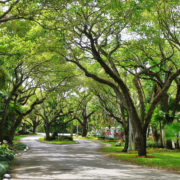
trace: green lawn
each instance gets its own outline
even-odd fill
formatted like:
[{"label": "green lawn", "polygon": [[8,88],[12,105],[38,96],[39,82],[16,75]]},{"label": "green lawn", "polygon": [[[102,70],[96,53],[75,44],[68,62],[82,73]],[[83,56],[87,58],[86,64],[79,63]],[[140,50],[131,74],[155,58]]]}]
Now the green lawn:
[{"label": "green lawn", "polygon": [[111,146],[117,148],[115,145],[118,141],[118,140],[113,141],[111,140],[97,140],[103,143],[111,144]]},{"label": "green lawn", "polygon": [[[100,151],[105,153],[110,157],[128,162],[132,163],[133,164],[142,165],[151,167],[163,168],[180,172],[180,151],[176,150],[169,150],[158,148],[149,148],[147,149],[148,155],[145,159],[145,157],[138,157],[138,155],[136,151],[132,151],[128,153],[126,153],[122,152],[124,146],[123,145],[118,147],[115,146],[116,142],[114,142],[107,140],[99,140],[100,142],[105,143],[111,144],[111,147],[104,147],[104,146],[100,148]],[[77,138],[82,139],[93,140],[97,140],[97,138],[93,137],[89,137],[83,138],[80,136]]]},{"label": "green lawn", "polygon": [[106,153],[109,156],[113,158],[118,159],[140,165],[143,165],[151,167],[166,168],[170,170],[180,171],[180,151],[169,151],[164,149],[152,148],[147,149],[148,155],[145,159],[145,157],[138,157],[137,153],[136,151],[132,151],[128,153],[125,153],[121,152],[123,148],[124,147],[116,147],[113,145],[110,147],[101,147],[101,151]]},{"label": "green lawn", "polygon": [[36,136],[36,134],[27,134],[29,135],[24,135],[14,136],[13,141],[17,142],[18,141],[22,138],[30,136]]},{"label": "green lawn", "polygon": [[53,140],[49,141],[45,140],[44,137],[42,137],[38,139],[42,142],[56,144],[75,144],[76,142],[75,141],[65,140],[61,141],[57,140]]},{"label": "green lawn", "polygon": [[21,151],[25,149],[26,147],[26,145],[19,142],[20,139],[25,137],[32,136],[36,136],[36,134],[30,134],[26,135],[22,135],[16,136],[13,138],[13,148],[12,146],[13,150],[17,151]]},{"label": "green lawn", "polygon": [[[123,146],[118,147],[114,146],[114,144],[112,141],[111,143],[109,142],[107,143],[113,145],[110,147],[101,147],[101,149],[100,150],[104,152],[121,152],[123,150]],[[102,142],[102,141],[101,140],[101,142]]]},{"label": "green lawn", "polygon": [[109,140],[107,139],[103,140],[93,136],[89,136],[85,137],[80,136],[76,137],[78,136],[74,136],[75,139],[82,139],[86,140],[99,141],[103,143],[108,143],[113,145],[117,143],[118,140]]},{"label": "green lawn", "polygon": [[81,136],[73,136],[74,139],[78,139],[91,140],[97,140],[97,138],[92,136],[83,137]]}]

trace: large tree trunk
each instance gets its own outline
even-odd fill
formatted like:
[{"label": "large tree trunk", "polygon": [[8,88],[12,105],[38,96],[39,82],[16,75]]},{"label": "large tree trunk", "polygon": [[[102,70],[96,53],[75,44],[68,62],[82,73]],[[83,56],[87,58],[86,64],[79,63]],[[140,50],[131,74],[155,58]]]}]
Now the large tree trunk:
[{"label": "large tree trunk", "polygon": [[46,136],[45,139],[46,140],[50,140],[50,125],[48,124],[47,123],[44,127]]},{"label": "large tree trunk", "polygon": [[172,142],[171,140],[167,140],[166,143],[166,148],[169,149],[173,149]]},{"label": "large tree trunk", "polygon": [[37,126],[34,126],[33,124],[33,134],[36,134],[36,130]]},{"label": "large tree trunk", "polygon": [[129,126],[128,126],[124,128],[125,136],[125,145],[122,151],[123,152],[128,152],[129,138]]},{"label": "large tree trunk", "polygon": [[146,156],[146,133],[139,133],[141,132],[137,133],[135,136],[135,140],[136,146],[138,152],[138,156]]},{"label": "large tree trunk", "polygon": [[145,127],[143,128],[136,123],[137,122],[139,122],[134,120],[133,119],[132,123],[134,139],[135,143],[135,147],[138,152],[138,156],[145,156],[147,155],[146,148],[146,136],[147,128],[149,127]]},{"label": "large tree trunk", "polygon": [[4,139],[8,141],[9,144],[13,144],[13,139],[15,135],[16,129],[15,127],[12,127],[10,131],[7,135],[7,136],[4,137]]},{"label": "large tree trunk", "polygon": [[179,135],[177,135],[176,148],[179,149],[180,149],[180,148]]},{"label": "large tree trunk", "polygon": [[36,130],[38,125],[36,125],[38,124],[33,122],[33,134],[36,134]]},{"label": "large tree trunk", "polygon": [[52,135],[52,139],[54,140],[57,139],[58,135],[58,132],[54,132]]},{"label": "large tree trunk", "polygon": [[8,143],[13,144],[13,139],[15,135],[16,130],[21,123],[23,117],[21,114],[16,120],[14,124],[11,128],[7,136],[6,137],[6,141],[7,139]]},{"label": "large tree trunk", "polygon": [[37,117],[33,122],[32,120],[33,128],[33,134],[36,134],[37,127],[40,125],[40,122]]},{"label": "large tree trunk", "polygon": [[88,132],[88,121],[87,117],[83,117],[82,130],[82,137],[86,137]]},{"label": "large tree trunk", "polygon": [[86,137],[88,132],[87,126],[85,125],[83,125],[82,128],[82,137]]},{"label": "large tree trunk", "polygon": [[8,99],[5,103],[5,105],[3,111],[2,118],[0,122],[0,141],[1,143],[4,139],[4,132],[5,134],[4,129],[5,123],[7,119],[8,115],[9,101],[9,97]]},{"label": "large tree trunk", "polygon": [[139,151],[138,152],[138,156],[145,156],[147,155],[146,148],[146,134],[147,128],[143,129],[140,127],[141,126],[135,123],[136,122],[138,121],[134,121],[133,123],[132,121],[132,127],[134,126],[133,130],[134,142],[135,146],[135,150]]},{"label": "large tree trunk", "polygon": [[152,132],[153,138],[156,143],[158,143],[160,136],[158,133],[158,132],[157,128],[152,126]]},{"label": "large tree trunk", "polygon": [[3,111],[2,118],[0,122],[0,142],[4,141],[3,140],[3,132],[4,134],[3,130],[5,123],[7,119],[8,114],[9,102],[9,97],[6,103],[5,101],[5,105]]},{"label": "large tree trunk", "polygon": [[127,100],[126,98],[127,106],[126,106],[128,113],[129,117],[131,121],[133,133],[135,145],[135,148],[138,152],[138,156],[145,156],[147,155],[146,150],[146,132],[148,127],[143,127],[143,124],[140,119],[135,108],[131,98],[130,99],[129,95],[126,95]]}]

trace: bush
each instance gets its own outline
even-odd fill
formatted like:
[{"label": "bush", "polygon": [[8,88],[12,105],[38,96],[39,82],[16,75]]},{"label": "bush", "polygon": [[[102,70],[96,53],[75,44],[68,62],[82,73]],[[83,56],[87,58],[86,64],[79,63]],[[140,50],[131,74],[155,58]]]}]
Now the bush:
[{"label": "bush", "polygon": [[0,146],[0,161],[9,161],[13,159],[14,157],[14,153],[15,155],[14,151],[10,150],[6,144],[4,144]]},{"label": "bush", "polygon": [[63,141],[64,141],[68,140],[73,141],[73,138],[70,136],[58,136],[58,140]]},{"label": "bush", "polygon": [[97,136],[95,131],[90,131],[92,132],[88,132],[87,136],[92,136],[96,137]]},{"label": "bush", "polygon": [[118,137],[105,137],[105,139],[111,141],[115,141],[121,139]]},{"label": "bush", "polygon": [[17,143],[19,144],[14,145],[13,149],[14,147],[14,150],[24,150],[26,147],[26,145],[21,143]]},{"label": "bush", "polygon": [[162,148],[161,144],[159,143],[147,143],[147,146],[145,147],[154,148]]},{"label": "bush", "polygon": [[9,165],[7,161],[0,161],[0,180],[2,176],[6,173],[7,173],[8,169],[9,169]]},{"label": "bush", "polygon": [[19,133],[17,134],[22,135],[27,135],[31,133],[27,131],[28,132],[23,132],[25,131],[21,130],[17,132]]},{"label": "bush", "polygon": [[[73,138],[70,136],[57,136],[59,137],[54,138],[56,137],[49,137],[48,141],[58,140],[59,141],[73,141]],[[47,139],[45,138],[44,138],[45,140]]]},{"label": "bush", "polygon": [[104,141],[105,137],[105,136],[97,136],[97,138],[101,140],[102,138]]},{"label": "bush", "polygon": [[101,140],[105,140],[114,141],[119,140],[119,137],[113,137],[99,136],[94,136]]},{"label": "bush", "polygon": [[166,125],[164,129],[165,131],[165,138],[168,140],[172,140],[176,141],[177,139],[177,135],[179,134],[180,130],[180,123],[178,122],[173,122],[173,123]]}]

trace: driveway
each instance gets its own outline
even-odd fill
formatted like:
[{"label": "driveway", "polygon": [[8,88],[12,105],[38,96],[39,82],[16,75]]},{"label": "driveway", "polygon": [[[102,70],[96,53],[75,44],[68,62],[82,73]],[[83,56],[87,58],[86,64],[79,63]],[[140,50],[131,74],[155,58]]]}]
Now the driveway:
[{"label": "driveway", "polygon": [[61,145],[41,143],[36,140],[41,136],[25,137],[21,141],[26,144],[30,147],[29,151],[24,153],[18,157],[16,157],[11,167],[12,170],[10,171],[13,180],[50,180],[52,179],[57,180],[64,179],[62,180],[71,179],[82,179],[107,180],[105,179],[111,180],[115,179],[122,180],[126,179],[129,180],[143,180],[141,179],[150,180],[176,180],[180,179],[180,175],[178,174],[158,170],[154,169],[146,168],[140,166],[132,165],[117,160],[113,160],[106,157],[97,151],[101,144],[95,142],[84,140],[78,140],[80,144]]}]

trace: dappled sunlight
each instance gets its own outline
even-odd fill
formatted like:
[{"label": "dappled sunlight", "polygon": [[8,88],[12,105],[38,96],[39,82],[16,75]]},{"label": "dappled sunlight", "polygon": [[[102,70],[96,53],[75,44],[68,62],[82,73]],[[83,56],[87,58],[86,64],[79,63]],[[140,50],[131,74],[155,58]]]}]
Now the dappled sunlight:
[{"label": "dappled sunlight", "polygon": [[[80,140],[80,144],[62,145],[47,144],[38,142],[35,140],[39,137],[34,138],[28,138],[23,139],[23,143],[25,143],[30,147],[29,151],[16,158],[14,162],[11,167],[11,172],[14,180],[19,179],[33,180],[50,179],[108,179],[144,179],[148,177],[152,177],[149,179],[160,179],[164,180],[168,175],[172,179],[177,179],[178,175],[174,174],[167,173],[152,169],[148,169],[135,165],[133,165],[108,158],[107,158],[97,151],[101,144],[85,140]],[[141,171],[138,170],[141,168]]]}]

